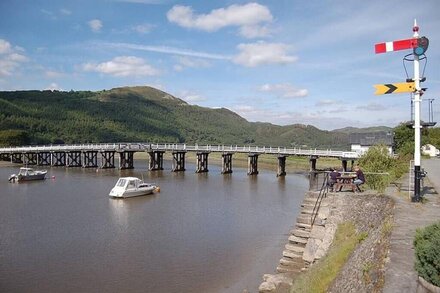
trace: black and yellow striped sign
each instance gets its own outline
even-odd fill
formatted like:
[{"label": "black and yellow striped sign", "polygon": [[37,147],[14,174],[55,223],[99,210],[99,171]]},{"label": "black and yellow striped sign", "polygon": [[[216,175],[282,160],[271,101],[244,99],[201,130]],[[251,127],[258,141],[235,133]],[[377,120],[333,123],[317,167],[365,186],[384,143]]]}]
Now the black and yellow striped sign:
[{"label": "black and yellow striped sign", "polygon": [[385,94],[402,93],[415,92],[415,86],[414,82],[407,82],[403,83],[385,84],[383,84],[373,85],[376,89],[375,95],[379,95]]}]

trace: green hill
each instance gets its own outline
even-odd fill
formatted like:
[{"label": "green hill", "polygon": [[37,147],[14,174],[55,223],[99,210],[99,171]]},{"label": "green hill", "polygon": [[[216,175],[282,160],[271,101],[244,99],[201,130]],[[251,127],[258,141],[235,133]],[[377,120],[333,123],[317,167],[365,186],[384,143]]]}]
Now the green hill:
[{"label": "green hill", "polygon": [[384,131],[386,132],[394,130],[392,129],[394,128],[383,126],[376,126],[372,127],[361,128],[351,127],[347,127],[333,130],[333,131],[338,132],[347,133],[345,134],[358,133],[364,133],[379,132]]},{"label": "green hill", "polygon": [[333,131],[322,131],[313,126],[300,124],[285,126],[280,126],[267,123],[251,123],[228,109],[213,109],[189,105],[184,101],[159,90],[149,87],[125,87],[95,92],[85,91],[16,91],[0,92],[0,145],[15,145],[61,143],[112,142],[157,142],[180,143],[256,145],[317,148],[348,149],[347,133]]}]

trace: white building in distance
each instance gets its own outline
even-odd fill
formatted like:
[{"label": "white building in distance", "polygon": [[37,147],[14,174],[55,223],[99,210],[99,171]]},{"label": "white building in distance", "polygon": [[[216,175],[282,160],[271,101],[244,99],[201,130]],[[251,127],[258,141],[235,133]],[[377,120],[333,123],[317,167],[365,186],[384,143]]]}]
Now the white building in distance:
[{"label": "white building in distance", "polygon": [[393,155],[394,136],[393,132],[389,131],[379,131],[381,132],[357,133],[353,133],[349,134],[349,142],[351,145],[351,151],[354,151],[362,155],[367,152],[370,147],[376,145],[385,145],[388,149],[390,155]]},{"label": "white building in distance", "polygon": [[422,153],[423,155],[427,155],[431,157],[433,157],[440,156],[440,150],[438,149],[434,146],[430,144],[425,144],[427,145],[422,146]]}]

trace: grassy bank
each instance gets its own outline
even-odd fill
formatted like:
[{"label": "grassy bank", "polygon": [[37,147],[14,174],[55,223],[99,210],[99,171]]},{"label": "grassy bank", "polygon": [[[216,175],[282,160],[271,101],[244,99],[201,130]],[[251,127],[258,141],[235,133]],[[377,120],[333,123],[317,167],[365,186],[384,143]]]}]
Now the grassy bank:
[{"label": "grassy bank", "polygon": [[328,254],[322,260],[315,264],[306,272],[300,275],[294,282],[291,292],[325,292],[335,278],[346,262],[358,243],[366,236],[362,235],[357,235],[354,224],[350,222],[346,222],[338,225],[334,240]]}]

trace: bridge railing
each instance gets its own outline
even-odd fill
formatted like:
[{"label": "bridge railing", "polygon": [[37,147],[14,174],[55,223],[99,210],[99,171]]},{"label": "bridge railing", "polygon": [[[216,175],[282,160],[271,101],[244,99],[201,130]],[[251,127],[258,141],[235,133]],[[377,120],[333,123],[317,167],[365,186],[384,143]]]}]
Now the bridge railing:
[{"label": "bridge railing", "polygon": [[167,143],[162,144],[146,143],[138,142],[140,143],[113,143],[91,144],[56,145],[30,146],[16,147],[0,148],[0,153],[21,152],[58,151],[143,151],[152,150],[175,151],[198,151],[251,153],[262,154],[285,155],[319,156],[334,157],[353,159],[359,158],[358,152],[349,152],[329,150],[290,148],[283,147],[249,146],[227,145],[200,145],[196,144],[192,145],[183,144]]}]

